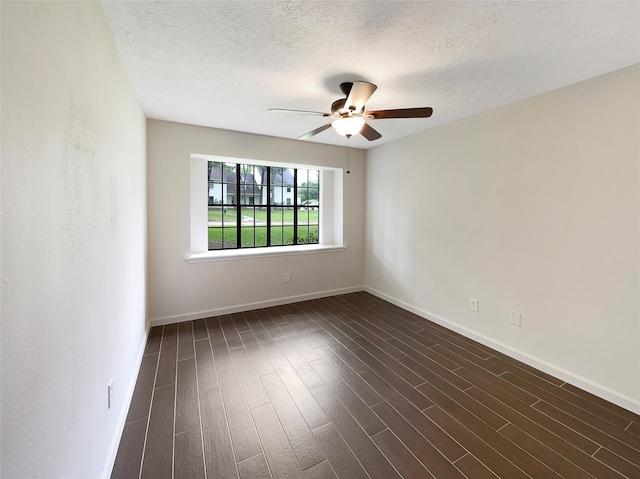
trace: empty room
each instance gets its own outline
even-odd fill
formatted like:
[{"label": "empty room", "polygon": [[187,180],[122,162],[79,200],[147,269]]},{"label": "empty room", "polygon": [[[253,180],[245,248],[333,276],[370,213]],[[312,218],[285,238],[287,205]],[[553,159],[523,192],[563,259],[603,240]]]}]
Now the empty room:
[{"label": "empty room", "polygon": [[0,1],[1,37],[1,184],[0,477],[8,479],[166,478],[171,479],[346,478],[401,479],[640,478],[640,3],[576,1]]}]

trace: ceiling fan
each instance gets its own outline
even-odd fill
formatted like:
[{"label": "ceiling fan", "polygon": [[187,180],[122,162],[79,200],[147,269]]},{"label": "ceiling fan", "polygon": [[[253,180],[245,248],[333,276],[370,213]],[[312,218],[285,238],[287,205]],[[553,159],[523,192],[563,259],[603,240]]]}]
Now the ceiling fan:
[{"label": "ceiling fan", "polygon": [[380,110],[365,111],[365,104],[378,87],[374,84],[363,81],[355,82],[345,82],[340,84],[341,91],[345,94],[345,98],[334,101],[331,106],[331,113],[301,110],[281,109],[270,109],[269,112],[313,115],[327,117],[332,117],[334,120],[299,137],[302,140],[309,139],[333,126],[338,133],[349,138],[355,134],[361,133],[367,140],[372,141],[379,139],[382,135],[364,121],[367,120],[409,118],[426,118],[431,116],[433,111],[431,107],[408,108],[402,109]]}]

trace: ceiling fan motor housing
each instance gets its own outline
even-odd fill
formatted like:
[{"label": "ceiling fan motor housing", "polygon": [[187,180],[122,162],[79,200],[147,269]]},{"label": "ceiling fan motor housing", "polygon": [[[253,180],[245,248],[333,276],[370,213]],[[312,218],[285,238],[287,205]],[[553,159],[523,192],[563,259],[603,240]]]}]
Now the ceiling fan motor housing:
[{"label": "ceiling fan motor housing", "polygon": [[331,106],[331,112],[334,114],[338,113],[341,117],[344,114],[348,113],[348,109],[345,108],[346,98],[342,98],[344,99],[339,99],[333,102]]}]

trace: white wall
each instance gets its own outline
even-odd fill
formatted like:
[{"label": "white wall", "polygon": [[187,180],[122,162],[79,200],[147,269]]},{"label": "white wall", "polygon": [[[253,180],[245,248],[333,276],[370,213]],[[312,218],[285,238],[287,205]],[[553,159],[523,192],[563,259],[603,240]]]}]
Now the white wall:
[{"label": "white wall", "polygon": [[[126,411],[130,380],[136,376],[140,348],[145,338],[146,145],[144,117],[99,2],[2,2],[2,181],[2,275],[1,398],[2,432],[0,477],[7,478],[97,478],[109,472]],[[115,391],[113,408],[107,410],[107,384],[113,376]]]},{"label": "white wall", "polygon": [[[337,168],[345,167],[345,149],[341,147],[159,121],[149,120],[147,125],[148,139],[148,198],[149,316],[152,323],[172,322],[218,314],[227,311],[238,311],[320,295],[362,288],[364,265],[364,150],[351,150],[351,175],[344,174],[344,243],[348,246],[345,251],[233,260],[193,264],[184,261],[191,250],[190,225],[190,154],[209,155]],[[286,272],[291,273],[291,282],[284,284],[283,277]]]},{"label": "white wall", "polygon": [[[368,150],[367,163],[365,286],[371,291],[439,321],[628,408],[640,413],[640,255],[640,69],[637,65]],[[522,311],[522,328],[510,325],[510,310]],[[469,311],[469,298],[479,298],[480,312]]]}]

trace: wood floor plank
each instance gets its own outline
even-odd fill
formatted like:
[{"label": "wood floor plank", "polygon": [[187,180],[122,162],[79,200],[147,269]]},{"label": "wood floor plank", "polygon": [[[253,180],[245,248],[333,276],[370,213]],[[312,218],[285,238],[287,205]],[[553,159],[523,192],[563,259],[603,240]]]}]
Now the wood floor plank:
[{"label": "wood floor plank", "polygon": [[[580,417],[587,422],[591,422],[591,418],[594,417],[594,426],[608,430],[613,430],[613,425],[619,429],[623,429],[629,424],[629,420],[599,405],[593,403],[571,393],[559,387],[550,384],[534,375],[524,372],[517,373],[511,370],[507,374],[503,375],[504,379],[513,383],[509,378],[517,378],[518,382],[517,386],[534,394],[538,397],[543,398],[548,402],[564,408],[564,404],[569,404],[571,408],[575,413],[576,417]],[[537,392],[545,391],[544,397]],[[526,384],[531,384],[534,388],[530,389]]]},{"label": "wood floor plank", "polygon": [[416,386],[424,382],[422,378],[402,364],[397,359],[390,356],[384,351],[380,350],[367,339],[363,337],[358,337],[355,341],[360,345],[362,349],[375,357],[377,361],[384,363],[386,367],[392,371],[412,386]]},{"label": "wood floor plank", "polygon": [[203,444],[207,477],[234,478],[238,477],[234,452],[222,398],[219,388],[205,390],[200,402],[201,407],[203,434]]},{"label": "wood floor plank", "polygon": [[236,348],[244,346],[239,335],[232,318],[231,315],[223,315],[219,317],[220,323],[227,345],[230,350]]},{"label": "wood floor plank", "polygon": [[245,393],[245,397],[250,409],[269,403],[269,400],[258,375],[253,367],[250,359],[244,347],[239,347],[230,351],[233,362],[241,384]]},{"label": "wood floor plank", "polygon": [[282,352],[277,346],[273,340],[269,333],[261,321],[256,321],[254,322],[250,322],[249,325],[253,333],[261,347],[269,359],[271,359],[283,356]]},{"label": "wood floor plank", "polygon": [[444,394],[457,405],[467,410],[492,428],[496,430],[504,426],[508,421],[499,415],[488,407],[446,381],[436,375],[429,375],[428,380],[430,385],[436,388]]},{"label": "wood floor plank", "polygon": [[[474,387],[466,392],[472,396],[478,398],[508,419],[512,424],[539,441],[568,460],[588,471],[592,476],[602,479],[608,479],[611,475],[609,468],[593,458],[592,454],[599,448],[597,444],[571,429],[554,421],[551,421],[541,413],[527,406],[522,406],[520,410],[512,409],[478,388]],[[513,405],[516,401],[512,401],[509,405]]]},{"label": "wood floor plank", "polygon": [[499,433],[521,448],[527,451],[534,457],[557,473],[562,477],[576,479],[592,479],[593,475],[589,474],[567,459],[527,434],[512,424],[508,424],[499,430]]},{"label": "wood floor plank", "polygon": [[237,478],[238,474],[225,411],[209,340],[195,341],[195,348],[198,384],[201,413],[203,444],[207,477]]},{"label": "wood floor plank", "polygon": [[316,429],[313,432],[321,446],[327,459],[339,478],[358,479],[368,479],[369,477],[351,450],[347,445],[332,423],[326,425]]},{"label": "wood floor plank", "polygon": [[403,478],[426,479],[435,479],[435,476],[426,469],[405,446],[388,428],[371,437],[377,446],[396,468]]},{"label": "wood floor plank", "polygon": [[314,397],[301,380],[293,368],[284,357],[273,359],[272,362],[280,378],[309,426],[313,430],[330,422],[323,410]]},{"label": "wood floor plank", "polygon": [[194,340],[192,323],[190,320],[185,322],[179,323],[178,336],[178,360],[186,359],[194,357],[194,347],[193,342]]},{"label": "wood floor plank", "polygon": [[209,339],[196,341],[194,344],[195,346],[195,351],[198,387],[200,392],[201,398],[203,393],[210,389],[219,388],[216,370],[211,347]]},{"label": "wood floor plank", "polygon": [[141,479],[171,479],[173,471],[173,437],[175,390],[175,385],[169,385],[155,390],[152,405],[142,466]]},{"label": "wood floor plank", "polygon": [[[474,387],[466,392],[499,412],[515,426],[526,432],[532,437],[570,461],[576,464],[595,477],[606,477],[611,475],[606,467],[599,461],[593,459],[592,455],[599,447],[598,445],[571,429],[551,420],[543,414],[527,406],[523,406],[519,411],[505,406],[497,400],[478,388]],[[581,444],[582,450],[576,446]]]},{"label": "wood floor plank", "polygon": [[449,370],[441,366],[429,358],[423,357],[416,357],[417,355],[407,356],[398,360],[402,363],[402,364],[413,371],[421,377],[424,381],[428,381],[434,374],[445,380],[461,390],[471,387],[472,384]]},{"label": "wood floor plank", "polygon": [[446,395],[430,384],[424,384],[418,388],[425,393],[434,403],[444,410],[450,415],[462,423],[475,435],[485,441],[491,444],[493,448],[499,450],[502,455],[532,477],[539,477],[560,479],[559,475],[535,459],[525,451],[518,447],[510,441],[506,439],[484,422],[465,409],[461,407]]},{"label": "wood floor plank", "polygon": [[531,478],[483,440],[471,432],[461,423],[449,415],[436,405],[424,411],[425,414],[455,439],[459,443],[483,463],[486,467],[494,472],[499,478],[520,479],[531,479]]},{"label": "wood floor plank", "polygon": [[384,399],[365,381],[354,371],[336,354],[327,346],[316,349],[322,359],[349,385],[369,407],[380,402]]},{"label": "wood floor plank", "polygon": [[275,479],[279,478],[304,479],[302,470],[290,445],[286,435],[280,423],[272,406],[268,404],[254,409],[251,412],[264,448],[264,453],[271,471]]},{"label": "wood floor plank", "polygon": [[238,468],[240,479],[271,479],[272,477],[263,453],[259,454],[239,463]]},{"label": "wood floor plank", "polygon": [[140,470],[147,426],[147,419],[146,418],[125,424],[117,453],[116,460],[111,475],[111,479],[138,479]]},{"label": "wood floor plank", "polygon": [[387,403],[384,402],[372,407],[373,411],[381,418],[388,427],[402,442],[411,453],[416,456],[425,467],[436,477],[440,477],[450,479],[465,479],[462,473],[437,449],[429,442],[410,424]]},{"label": "wood floor plank", "polygon": [[352,321],[347,324],[351,327],[363,337],[393,358],[398,359],[406,356],[405,353],[396,348],[393,344],[389,343],[387,340],[380,337],[369,329]]},{"label": "wood floor plank", "polygon": [[329,462],[326,460],[320,463],[319,463],[304,471],[305,479],[338,479]]},{"label": "wood floor plank", "polygon": [[160,358],[158,361],[158,371],[156,375],[156,387],[161,387],[176,383],[176,370],[178,358],[178,336],[170,336],[162,339],[162,347],[160,351]]},{"label": "wood floor plank", "polygon": [[148,334],[144,352],[143,354],[146,355],[159,352],[162,339],[163,335],[163,326],[151,327]]},{"label": "wood floor plank", "polygon": [[301,355],[293,343],[286,338],[275,340],[275,341],[278,346],[294,369],[305,384],[310,389],[321,386],[323,381],[309,364],[305,358]]},{"label": "wood floor plank", "polygon": [[495,479],[499,478],[472,454],[467,454],[455,462],[456,467],[469,478],[478,479]]},{"label": "wood floor plank", "polygon": [[584,422],[568,413],[549,404],[544,401],[540,401],[532,407],[561,423],[573,429],[578,432],[591,438],[602,446],[614,452],[628,461],[640,468],[640,438],[628,434],[632,437],[627,441],[622,441]]},{"label": "wood floor plank", "polygon": [[386,427],[367,405],[350,387],[342,378],[338,375],[321,359],[310,363],[333,393],[342,403],[368,435],[371,436],[381,431]]},{"label": "wood floor plank", "polygon": [[194,341],[204,339],[208,339],[208,332],[206,323],[206,319],[200,319],[198,320],[194,320],[193,323]]},{"label": "wood floor plank", "polygon": [[[369,367],[364,364],[361,359],[354,354],[353,350],[349,350],[340,343],[332,338],[326,338],[326,341],[318,347],[328,347],[357,373],[363,372],[369,370]],[[323,338],[323,334],[319,332],[317,335],[321,338]],[[355,349],[361,349],[360,347]]]},{"label": "wood floor plank", "polygon": [[238,333],[249,331],[250,331],[250,328],[243,314],[244,313],[238,312],[240,313],[235,313],[231,314],[231,317],[234,324]]},{"label": "wood floor plank", "polygon": [[384,479],[399,478],[398,474],[366,433],[353,418],[327,386],[323,386],[313,390],[312,393],[325,412],[372,479]]},{"label": "wood floor plank", "polygon": [[421,434],[443,454],[449,461],[454,462],[466,453],[465,449],[449,435],[425,415],[398,392],[372,372],[362,373],[363,379],[373,386],[378,393]]},{"label": "wood floor plank", "polygon": [[252,331],[242,331],[240,335],[246,350],[252,362],[254,368],[259,376],[276,372],[269,359],[261,347],[258,341]]},{"label": "wood floor plank", "polygon": [[627,477],[631,478],[635,477],[636,478],[640,477],[640,468],[637,466],[617,455],[605,448],[602,448],[593,456],[597,459],[616,471]]},{"label": "wood floor plank", "polygon": [[365,350],[360,349],[351,351],[360,359],[374,372],[386,382],[400,393],[415,406],[421,410],[432,405],[432,401],[410,385],[389,368],[382,362]]},{"label": "wood floor plank", "polygon": [[140,367],[126,421],[128,423],[148,417],[150,409],[155,379],[159,353],[156,352],[144,355]]},{"label": "wood floor plank", "polygon": [[272,374],[266,375],[261,378],[270,400],[273,407],[287,436],[300,465],[303,470],[307,469],[312,466],[325,460],[325,457],[310,428],[276,372]]},{"label": "wood floor plank", "polygon": [[220,373],[226,371],[233,370],[234,366],[231,357],[223,332],[218,320],[216,318],[209,330],[209,335],[215,361],[217,373]]},{"label": "wood floor plank", "polygon": [[578,396],[601,407],[612,411],[618,415],[626,418],[630,421],[636,421],[640,420],[640,416],[619,406],[586,391],[579,389],[579,388],[568,383],[564,383],[560,387],[574,395]]},{"label": "wood floor plank", "polygon": [[469,353],[455,345],[440,343],[432,347],[432,351],[439,353],[442,356],[465,367],[472,365],[479,369],[497,376],[505,372],[505,369],[488,361]]},{"label": "wood floor plank", "polygon": [[199,427],[200,423],[200,417],[196,373],[195,358],[182,360],[178,362],[176,398],[175,419],[175,434],[179,434],[193,429]]},{"label": "wood floor plank", "polygon": [[228,370],[217,374],[224,402],[224,406],[227,413],[227,418],[233,446],[236,458],[236,463],[242,461],[263,451],[254,426],[250,411],[244,397],[241,385],[234,370]]},{"label": "wood floor plank", "polygon": [[205,479],[205,474],[202,437],[200,427],[175,435],[175,452],[174,479]]},{"label": "wood floor plank", "polygon": [[492,357],[487,359],[487,361],[506,371],[509,371],[518,376],[522,374],[524,376],[533,376],[538,379],[544,381],[547,385],[550,384],[558,387],[565,383],[563,381],[516,360],[497,353],[497,354]]},{"label": "wood floor plank", "polygon": [[178,333],[178,323],[174,323],[172,324],[168,324],[164,326],[163,331],[163,338],[172,336],[176,336]]}]

